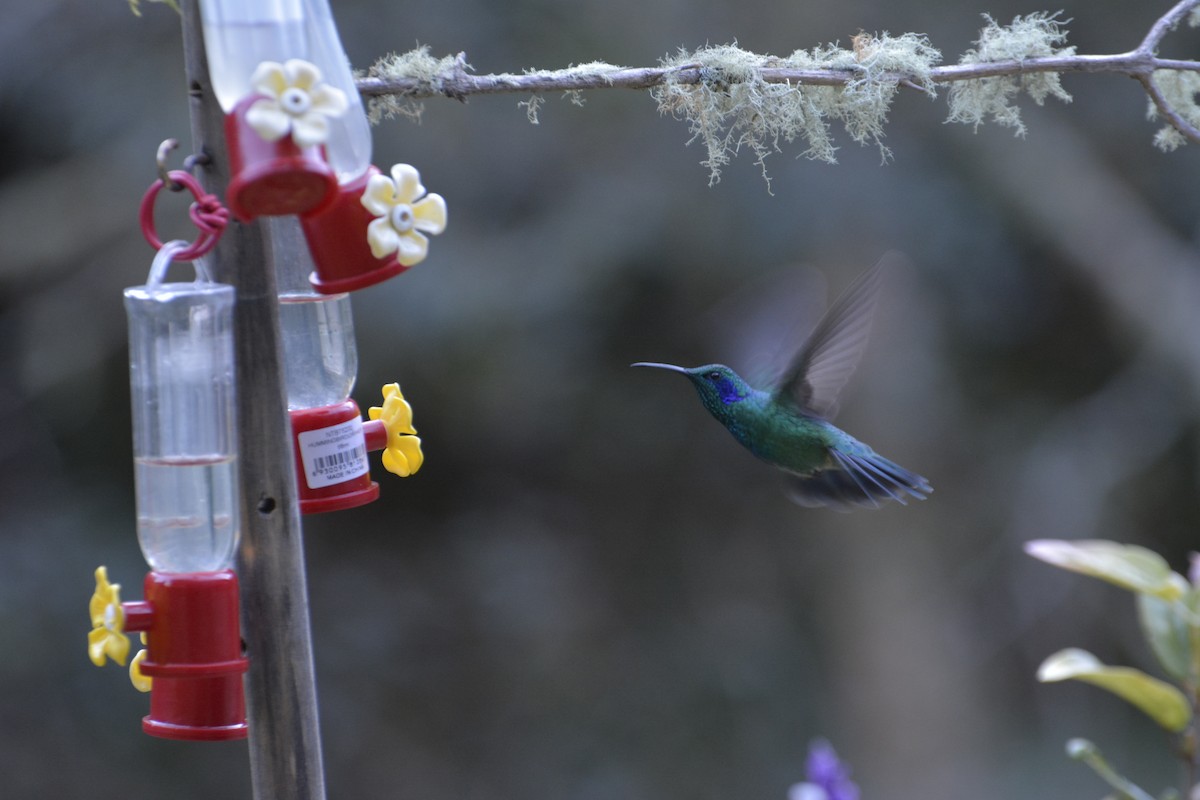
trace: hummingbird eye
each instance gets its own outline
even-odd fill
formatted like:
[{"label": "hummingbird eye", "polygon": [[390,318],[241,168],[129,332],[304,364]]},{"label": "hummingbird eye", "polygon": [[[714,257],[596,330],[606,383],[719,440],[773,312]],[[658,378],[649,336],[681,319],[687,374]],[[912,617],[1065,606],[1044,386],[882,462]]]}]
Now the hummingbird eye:
[{"label": "hummingbird eye", "polygon": [[721,373],[717,371],[713,371],[708,373],[706,377],[710,380],[715,381],[719,381],[722,377]]}]

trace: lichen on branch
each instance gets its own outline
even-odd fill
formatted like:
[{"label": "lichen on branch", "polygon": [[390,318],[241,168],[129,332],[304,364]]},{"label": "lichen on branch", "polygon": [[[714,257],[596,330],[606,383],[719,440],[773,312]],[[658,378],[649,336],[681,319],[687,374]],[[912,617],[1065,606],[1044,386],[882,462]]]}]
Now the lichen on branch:
[{"label": "lichen on branch", "polygon": [[[1200,128],[1200,107],[1196,99],[1200,91],[1200,73],[1169,70],[1155,70],[1151,79],[1167,103],[1177,114],[1194,127]],[[1154,142],[1157,147],[1165,152],[1170,152],[1187,143],[1186,137],[1172,123],[1161,127],[1155,135]],[[1151,99],[1148,103],[1147,118],[1152,121],[1158,120],[1160,116],[1159,109]]]},{"label": "lichen on branch", "polygon": [[457,73],[470,69],[462,55],[437,58],[431,55],[429,46],[420,46],[415,49],[401,54],[393,53],[378,60],[359,78],[403,80],[412,83],[411,91],[369,96],[367,105],[368,117],[373,124],[377,124],[384,118],[391,119],[400,116],[419,122],[424,111],[424,104],[413,98],[433,96],[447,93],[447,87]]},{"label": "lichen on branch", "polygon": [[[684,50],[660,62],[667,71],[664,83],[649,89],[661,112],[687,120],[693,141],[702,141],[708,155],[702,163],[710,169],[710,184],[719,180],[721,169],[743,147],[753,152],[760,167],[771,153],[781,151],[780,143],[802,138],[808,144],[803,156],[835,164],[836,149],[830,131],[830,120],[841,121],[854,142],[876,144],[885,160],[890,153],[882,141],[888,110],[903,79],[933,95],[937,94],[930,73],[941,54],[920,34],[893,37],[886,33],[877,35],[861,33],[853,38],[851,50],[833,45],[798,51],[784,58],[753,53],[730,44],[690,51]],[[842,74],[843,80],[829,86],[787,82],[768,82],[763,72],[769,69],[823,70]],[[699,71],[699,81],[690,80],[691,70]]]},{"label": "lichen on branch", "polygon": [[799,137],[805,142],[804,156],[831,163],[837,159],[831,124],[839,121],[854,142],[878,146],[884,161],[890,154],[883,141],[886,116],[899,89],[907,87],[934,98],[938,86],[949,86],[949,121],[978,126],[989,119],[1025,135],[1025,128],[1016,100],[1024,93],[1040,105],[1049,97],[1072,101],[1060,80],[1064,73],[1117,73],[1138,79],[1152,101],[1151,117],[1167,121],[1154,140],[1162,149],[1172,149],[1187,141],[1200,142],[1200,106],[1195,101],[1200,84],[1200,61],[1159,58],[1156,51],[1163,37],[1184,21],[1200,25],[1200,0],[1180,0],[1155,21],[1139,46],[1127,52],[1108,55],[1078,55],[1066,42],[1065,20],[1057,13],[1039,12],[1016,17],[1010,25],[1001,25],[988,15],[975,45],[955,64],[938,65],[941,55],[922,34],[857,34],[846,49],[835,44],[797,51],[786,57],[755,54],[734,44],[680,51],[653,67],[620,67],[598,61],[562,69],[475,75],[462,54],[437,59],[424,48],[383,59],[356,80],[360,93],[368,99],[372,120],[399,115],[420,119],[420,99],[440,95],[463,100],[472,95],[516,92],[528,98],[518,104],[535,124],[546,93],[557,92],[579,105],[585,90],[611,88],[649,90],[661,112],[687,121],[692,142],[702,142],[711,183],[719,180],[722,167],[744,149],[753,152],[765,175],[765,159]]},{"label": "lichen on branch", "polygon": [[[1040,106],[1050,96],[1069,103],[1072,96],[1062,88],[1058,72],[1019,72],[1019,73],[965,80],[952,85],[948,94],[949,114],[948,121],[970,124],[977,128],[989,116],[1000,125],[1015,128],[1017,135],[1023,136],[1026,131],[1019,109],[1013,101],[1023,90]],[[990,15],[984,14],[986,22],[975,47],[964,54],[959,63],[965,65],[1005,62],[1021,62],[1035,58],[1073,56],[1076,52],[1074,46],[1062,46],[1068,34],[1063,27],[1066,21],[1058,19],[1058,14],[1040,12],[1014,18],[1010,26],[1000,26]]]},{"label": "lichen on branch", "polygon": [[[1153,122],[1165,114],[1169,122],[1158,130],[1154,139],[1155,145],[1164,152],[1170,152],[1186,144],[1187,139],[1179,124],[1180,120],[1194,130],[1200,128],[1200,106],[1197,102],[1197,96],[1200,92],[1200,73],[1166,69],[1154,70],[1149,79],[1151,85],[1147,87],[1151,94],[1146,117]],[[1191,28],[1200,27],[1200,6],[1188,13],[1187,23]],[[1172,113],[1180,119],[1174,121],[1168,117]],[[1164,108],[1160,109],[1158,102],[1162,103]]]}]

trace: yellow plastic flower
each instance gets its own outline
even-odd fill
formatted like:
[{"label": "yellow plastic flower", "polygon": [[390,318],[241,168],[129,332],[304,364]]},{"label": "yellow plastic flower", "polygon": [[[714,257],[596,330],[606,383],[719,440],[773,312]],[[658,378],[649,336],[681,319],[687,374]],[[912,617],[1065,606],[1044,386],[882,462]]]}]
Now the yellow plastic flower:
[{"label": "yellow plastic flower", "polygon": [[[145,693],[151,691],[152,687],[152,678],[141,671],[141,665],[145,660],[147,656],[147,650],[142,648],[134,657],[130,663],[129,670],[130,680],[137,691]],[[143,645],[147,643],[146,633],[142,633],[140,638]]]},{"label": "yellow plastic flower", "polygon": [[270,61],[260,62],[251,79],[255,91],[267,96],[256,100],[246,111],[245,120],[265,141],[275,142],[290,132],[294,143],[301,148],[325,143],[329,136],[329,119],[340,116],[347,111],[349,104],[343,91],[322,82],[322,73],[316,65],[299,59],[291,59],[282,64]]},{"label": "yellow plastic flower", "polygon": [[429,240],[424,234],[438,235],[445,229],[447,222],[446,204],[441,195],[434,193],[426,194],[418,171],[409,164],[397,164],[392,167],[390,178],[380,174],[371,175],[360,202],[375,218],[368,226],[367,238],[373,255],[380,259],[395,253],[398,262],[405,266],[412,266],[424,260],[428,252]]},{"label": "yellow plastic flower", "polygon": [[128,638],[124,633],[125,614],[119,598],[119,584],[110,584],[107,577],[106,567],[100,566],[95,570],[96,589],[90,601],[89,608],[93,628],[88,635],[88,647],[89,657],[96,666],[103,666],[109,657],[123,666],[130,646]]},{"label": "yellow plastic flower", "polygon": [[404,398],[397,382],[383,386],[384,403],[382,407],[371,407],[368,412],[370,420],[381,420],[388,432],[388,442],[382,457],[382,463],[387,470],[401,477],[406,477],[418,471],[424,460],[420,438],[415,435],[416,431],[412,424],[413,411],[410,405]]}]

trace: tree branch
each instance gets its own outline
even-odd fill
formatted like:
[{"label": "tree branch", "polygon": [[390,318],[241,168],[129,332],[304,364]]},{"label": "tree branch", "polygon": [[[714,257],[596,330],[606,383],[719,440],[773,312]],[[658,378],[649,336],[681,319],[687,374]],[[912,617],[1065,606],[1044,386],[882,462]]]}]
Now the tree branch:
[{"label": "tree branch", "polygon": [[[929,67],[919,75],[901,70],[871,70],[852,61],[831,66],[795,65],[794,60],[755,55],[758,64],[743,80],[763,84],[796,87],[854,87],[869,79],[877,85],[903,86],[933,95],[933,86],[991,79],[1027,79],[1031,76],[1071,73],[1116,73],[1138,79],[1161,115],[1185,137],[1200,143],[1200,129],[1189,121],[1154,82],[1155,71],[1200,73],[1200,61],[1158,58],[1157,49],[1163,38],[1200,5],[1200,0],[1181,0],[1156,21],[1137,48],[1128,52],[1109,55],[1076,55],[1069,47],[1052,55],[998,59],[977,59],[971,62]],[[378,64],[356,84],[364,98],[416,100],[439,96],[465,100],[468,96],[507,93],[537,94],[604,89],[651,90],[668,85],[698,87],[715,85],[727,88],[739,82],[739,78],[698,58],[690,63],[634,68],[597,63],[556,70],[533,70],[521,73],[472,74],[463,52],[452,58],[436,60],[423,51],[414,51],[411,65],[403,56]],[[1040,18],[1057,32],[1058,21],[1050,14]],[[855,38],[855,57],[861,57],[859,36]]]},{"label": "tree branch", "polygon": [[1200,4],[1194,0],[1182,0],[1156,21],[1138,48],[1137,52],[1151,55],[1156,53],[1158,45],[1167,33],[1175,29],[1184,16],[1190,13]]},{"label": "tree branch", "polygon": [[[700,64],[678,67],[617,68],[588,72],[573,68],[564,70],[476,75],[467,73],[442,76],[435,81],[414,77],[361,77],[355,83],[363,97],[394,95],[415,99],[443,96],[460,99],[473,95],[562,92],[601,89],[650,89],[670,81],[687,85],[697,85],[706,81]],[[1159,58],[1139,50],[1115,55],[1080,55],[940,66],[931,70],[930,77],[934,83],[943,84],[994,77],[1046,73],[1115,73],[1136,77],[1160,70],[1200,72],[1200,61]],[[851,69],[800,69],[764,66],[758,73],[764,83],[822,86],[843,86],[860,77],[860,71]],[[912,76],[889,72],[880,76],[881,81],[904,84]]]}]

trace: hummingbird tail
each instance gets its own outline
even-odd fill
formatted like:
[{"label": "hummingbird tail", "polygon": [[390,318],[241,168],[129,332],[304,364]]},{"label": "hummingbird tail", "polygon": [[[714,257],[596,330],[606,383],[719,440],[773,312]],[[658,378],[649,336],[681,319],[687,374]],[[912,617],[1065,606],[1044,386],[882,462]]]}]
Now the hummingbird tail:
[{"label": "hummingbird tail", "polygon": [[904,505],[909,497],[924,500],[933,489],[926,479],[869,450],[865,453],[849,453],[831,447],[829,451],[836,464],[808,475],[792,474],[788,476],[789,497],[799,504],[810,507],[827,506],[844,509],[850,506],[877,508],[884,502],[892,500]]}]

